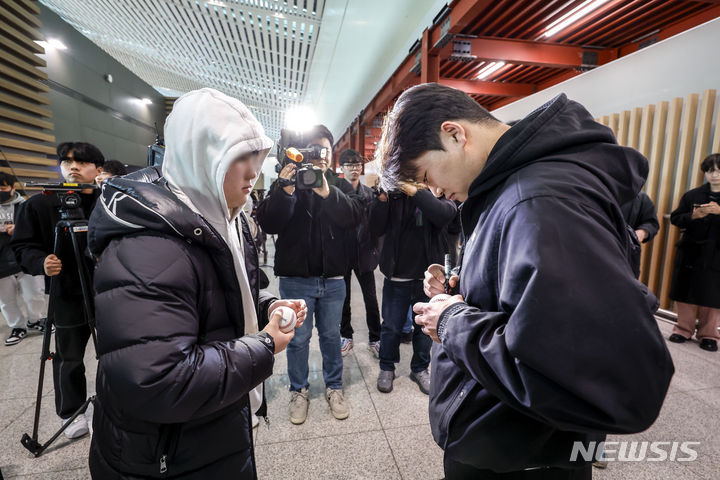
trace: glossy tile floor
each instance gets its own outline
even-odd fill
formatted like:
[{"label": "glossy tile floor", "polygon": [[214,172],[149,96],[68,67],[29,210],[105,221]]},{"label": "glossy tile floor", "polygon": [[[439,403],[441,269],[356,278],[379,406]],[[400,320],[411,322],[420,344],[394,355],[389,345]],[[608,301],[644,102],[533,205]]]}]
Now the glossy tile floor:
[{"label": "glossy tile floor", "polygon": [[[353,278],[352,303],[356,346],[345,359],[343,380],[346,397],[351,406],[350,417],[342,422],[332,418],[325,400],[320,357],[316,332],[313,338],[310,359],[310,404],[308,420],[301,426],[291,425],[287,417],[288,385],[285,354],[276,356],[275,374],[266,382],[269,405],[269,426],[262,422],[257,432],[256,460],[260,479],[439,479],[443,477],[442,453],[431,438],[427,411],[428,399],[408,377],[411,346],[403,345],[394,390],[389,394],[378,393],[375,384],[379,370],[378,363],[367,350],[367,331],[359,285]],[[689,463],[663,462],[611,463],[606,470],[594,470],[594,478],[602,480],[677,479],[720,479],[720,353],[702,352],[694,342],[680,345],[668,344],[676,365],[676,374],[660,417],[652,428],[640,434],[612,438],[608,440],[661,441],[700,441],[697,460]],[[88,437],[72,442],[62,437],[40,458],[33,458],[20,444],[22,433],[31,432],[39,366],[41,335],[33,334],[14,347],[0,346],[0,469],[5,478],[62,480],[90,478],[87,467]],[[45,441],[60,426],[55,415],[51,376],[48,370],[43,395],[40,440]],[[94,391],[95,353],[90,346],[86,359],[89,390]],[[672,328],[662,320],[659,326],[667,338]],[[3,322],[0,332],[3,341],[10,331]],[[376,277],[379,296],[382,284],[379,272]],[[274,280],[270,290],[278,291]]]}]

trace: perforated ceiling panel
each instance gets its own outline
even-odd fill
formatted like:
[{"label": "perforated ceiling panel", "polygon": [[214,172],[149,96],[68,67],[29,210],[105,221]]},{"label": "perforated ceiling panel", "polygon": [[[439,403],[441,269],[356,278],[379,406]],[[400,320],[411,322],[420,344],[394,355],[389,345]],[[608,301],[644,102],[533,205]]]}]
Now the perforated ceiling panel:
[{"label": "perforated ceiling panel", "polygon": [[325,0],[226,0],[222,1],[170,0],[41,0],[44,4],[145,81],[158,89],[166,89],[182,93],[207,86],[215,88],[239,99],[249,106],[272,138],[278,139],[286,110],[302,101],[322,16]]}]

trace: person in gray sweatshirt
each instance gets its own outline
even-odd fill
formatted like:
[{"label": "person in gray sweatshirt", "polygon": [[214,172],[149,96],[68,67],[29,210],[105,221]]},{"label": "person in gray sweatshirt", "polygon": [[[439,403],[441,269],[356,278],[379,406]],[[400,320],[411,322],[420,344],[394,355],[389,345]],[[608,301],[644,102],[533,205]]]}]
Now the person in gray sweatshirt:
[{"label": "person in gray sweatshirt", "polygon": [[[5,342],[6,346],[16,345],[26,337],[28,328],[42,331],[47,310],[47,303],[44,291],[44,281],[42,276],[32,276],[22,272],[9,245],[15,226],[14,218],[15,210],[26,200],[15,188],[17,181],[13,175],[0,171],[0,310],[5,318],[11,331]],[[24,309],[20,306],[24,302]]]}]

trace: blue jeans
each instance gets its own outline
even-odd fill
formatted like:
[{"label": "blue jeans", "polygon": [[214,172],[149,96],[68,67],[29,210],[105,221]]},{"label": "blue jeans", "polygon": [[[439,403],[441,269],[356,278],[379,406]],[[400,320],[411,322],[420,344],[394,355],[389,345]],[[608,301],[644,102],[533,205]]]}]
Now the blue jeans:
[{"label": "blue jeans", "polygon": [[[394,371],[396,363],[400,361],[399,347],[401,334],[408,315],[408,309],[415,303],[429,301],[423,291],[422,280],[415,280],[404,282],[393,281],[386,278],[383,286],[382,309],[383,321],[381,331],[381,339],[379,356],[381,370]],[[411,371],[416,373],[424,370],[428,367],[430,360],[430,348],[432,344],[431,338],[423,333],[421,327],[413,322],[413,355],[411,361]]]},{"label": "blue jeans", "polygon": [[344,300],[346,293],[344,279],[327,279],[320,277],[285,277],[279,279],[279,291],[282,299],[304,299],[308,309],[306,318],[302,326],[295,330],[295,335],[286,350],[291,391],[298,391],[309,386],[308,378],[309,374],[308,363],[309,343],[312,336],[313,316],[318,330],[324,380],[327,388],[341,389],[343,364],[340,345],[340,325]]}]

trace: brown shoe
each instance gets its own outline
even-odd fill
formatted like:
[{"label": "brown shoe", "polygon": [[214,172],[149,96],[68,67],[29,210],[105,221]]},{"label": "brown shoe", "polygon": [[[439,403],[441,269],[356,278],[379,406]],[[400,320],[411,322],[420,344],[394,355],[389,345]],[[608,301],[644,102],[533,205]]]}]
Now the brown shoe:
[{"label": "brown shoe", "polygon": [[349,415],[349,407],[344,398],[342,390],[338,389],[334,389],[326,388],[326,399],[330,407],[331,412],[336,419],[341,420],[346,419]]},{"label": "brown shoe", "polygon": [[307,388],[304,388],[300,391],[291,391],[291,398],[289,406],[289,414],[291,423],[298,425],[303,423],[306,421],[309,401]]}]

